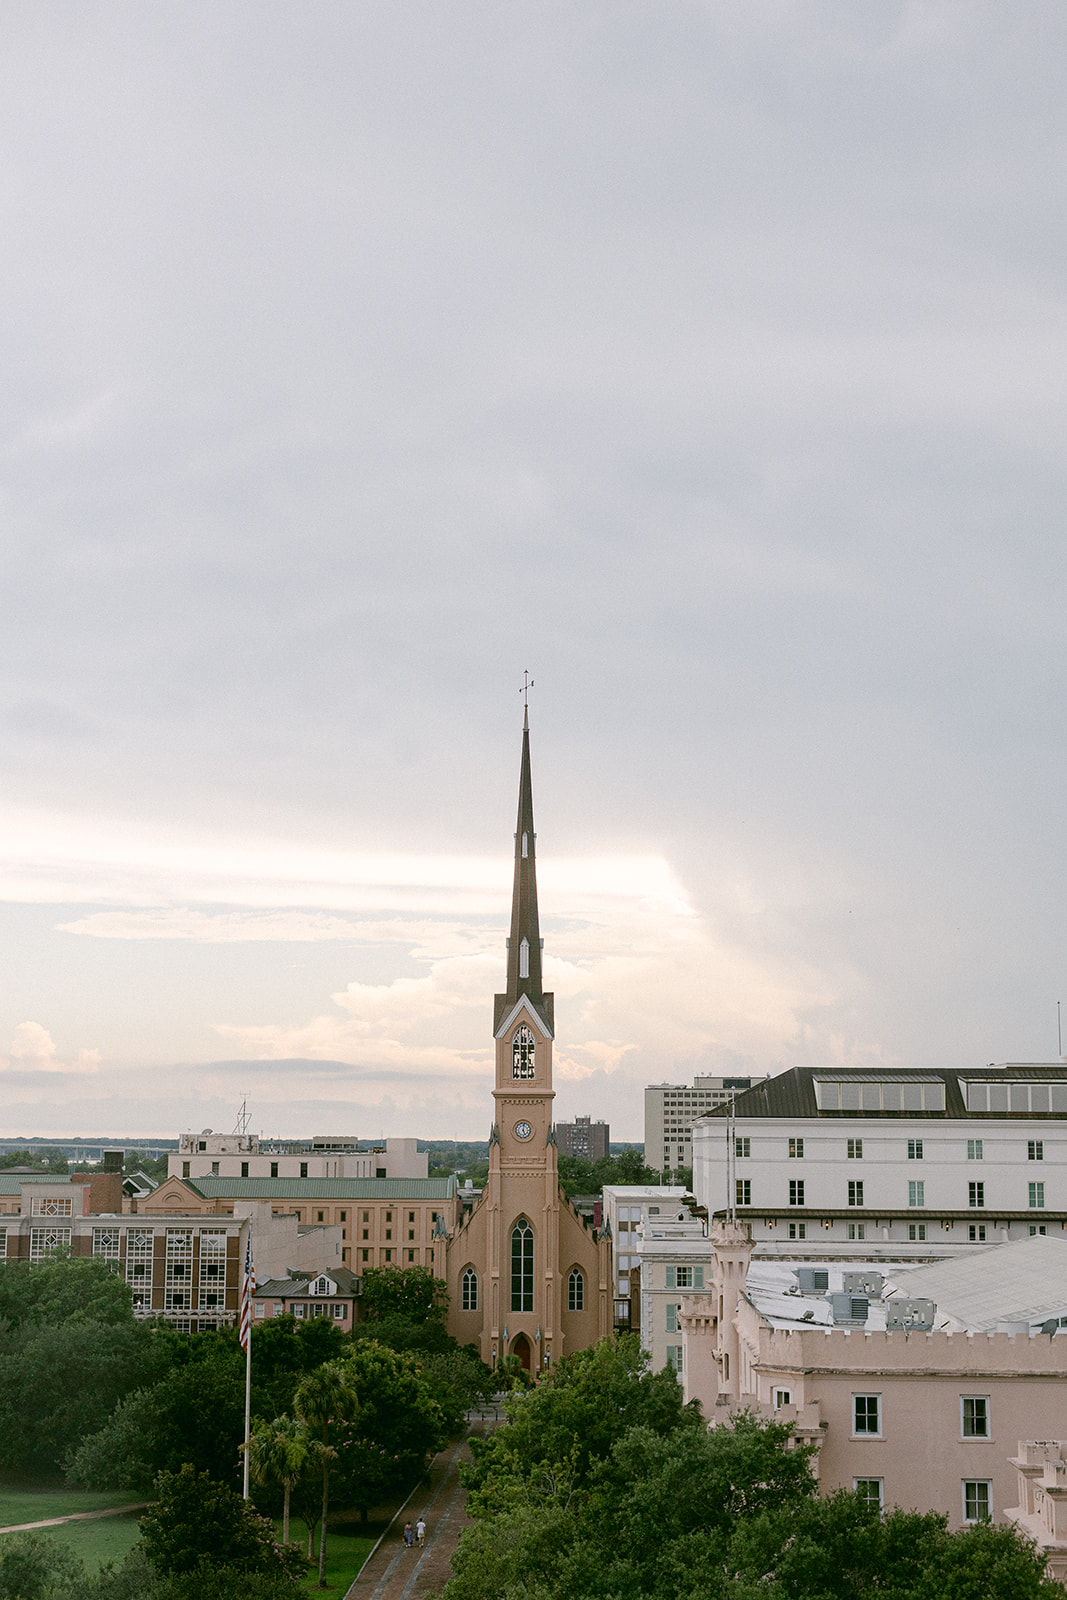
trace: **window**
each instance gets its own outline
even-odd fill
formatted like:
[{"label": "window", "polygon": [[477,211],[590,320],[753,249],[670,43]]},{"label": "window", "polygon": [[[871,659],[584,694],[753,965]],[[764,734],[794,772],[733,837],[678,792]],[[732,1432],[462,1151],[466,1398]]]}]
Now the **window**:
[{"label": "window", "polygon": [[[923,1139],[910,1139],[907,1143],[907,1152],[909,1160],[919,1160],[923,1159]],[[865,1481],[880,1482],[880,1480],[862,1480]]]},{"label": "window", "polygon": [[908,1203],[909,1207],[923,1207],[925,1203],[924,1196],[924,1181],[909,1181],[908,1186]]},{"label": "window", "polygon": [[347,1210],[341,1210],[339,1214],[339,1218],[342,1224],[347,1221]]},{"label": "window", "polygon": [[984,1242],[986,1239],[986,1224],[976,1225],[971,1224],[968,1229],[969,1239],[972,1242]]},{"label": "window", "polygon": [[1045,1235],[1047,1230],[1045,1225],[1030,1225],[1029,1230],[1029,1236],[1041,1235]]},{"label": "window", "polygon": [[463,1273],[461,1283],[461,1308],[465,1311],[476,1311],[478,1307],[478,1277],[473,1267],[468,1267]]},{"label": "window", "polygon": [[257,1302],[255,1306],[255,1315],[258,1320],[266,1317],[266,1302]]},{"label": "window", "polygon": [[331,1314],[334,1320],[342,1321],[347,1319],[347,1312],[345,1303],[331,1303]]},{"label": "window", "polygon": [[321,1209],[317,1213],[317,1221],[321,1224],[324,1220],[324,1213]]},{"label": "window", "polygon": [[789,1185],[789,1205],[804,1205],[804,1180],[790,1180]]},{"label": "window", "polygon": [[292,1303],[291,1310],[294,1317],[299,1320],[305,1319],[307,1306],[303,1303]]},{"label": "window", "polygon": [[992,1494],[992,1486],[990,1480],[964,1480],[962,1485],[963,1495],[963,1520],[967,1523],[987,1522],[991,1520]]},{"label": "window", "polygon": [[847,1139],[847,1159],[862,1159],[863,1153],[863,1143],[862,1138]]},{"label": "window", "polygon": [[383,1250],[382,1255],[383,1261],[386,1263],[391,1263],[393,1256],[393,1250],[388,1248]]},{"label": "window", "polygon": [[392,1232],[391,1228],[385,1228],[385,1238],[388,1240],[392,1238]]},{"label": "window", "polygon": [[415,1240],[416,1235],[415,1230],[409,1228],[408,1233],[408,1240],[411,1241]]},{"label": "window", "polygon": [[407,1259],[409,1263],[414,1263],[416,1258],[416,1251],[413,1249],[407,1249]]},{"label": "window", "polygon": [[187,1180],[190,1176],[190,1162],[186,1159],[182,1164],[182,1177]]},{"label": "window", "polygon": [[216,1160],[211,1162],[211,1174],[216,1176],[219,1175],[220,1169],[220,1162]]},{"label": "window", "polygon": [[574,1312],[584,1311],[584,1275],[580,1269],[575,1268],[570,1271],[568,1279],[568,1310]]},{"label": "window", "polygon": [[363,1228],[361,1234],[362,1239],[365,1240],[369,1239],[369,1231],[367,1228]]},{"label": "window", "polygon": [[279,1166],[278,1162],[275,1161],[270,1163],[270,1178],[277,1178],[278,1174]]},{"label": "window", "polygon": [[961,1433],[963,1438],[990,1438],[989,1413],[989,1396],[961,1396]]},{"label": "window", "polygon": [[363,1248],[360,1253],[361,1255],[361,1260],[365,1263],[369,1262],[370,1256],[370,1252],[368,1248]]},{"label": "window", "polygon": [[861,1241],[865,1239],[865,1223],[849,1223],[847,1226],[847,1236],[850,1241],[857,1240]]},{"label": "window", "polygon": [[533,1311],[534,1275],[534,1238],[531,1226],[525,1218],[521,1218],[514,1227],[511,1237],[511,1311]]},{"label": "window", "polygon": [[970,1182],[968,1186],[969,1204],[970,1208],[984,1208],[984,1182]]},{"label": "window", "polygon": [[735,1182],[735,1188],[736,1204],[742,1206],[749,1206],[751,1203],[751,1181],[738,1179]]},{"label": "window", "polygon": [[414,1211],[408,1211],[408,1223],[411,1224],[415,1223],[416,1219],[416,1215]]},{"label": "window", "polygon": [[914,1241],[925,1241],[926,1237],[926,1224],[909,1224],[908,1231],[909,1240]]},{"label": "window", "polygon": [[850,1207],[858,1206],[862,1207],[864,1203],[864,1187],[862,1181],[849,1181],[848,1186],[848,1203]]},{"label": "window", "polygon": [[676,1372],[681,1373],[683,1369],[683,1346],[668,1346],[666,1349],[666,1363],[667,1367]]},{"label": "window", "polygon": [[853,1399],[854,1427],[854,1435],[876,1436],[881,1434],[880,1402],[882,1397],[878,1394],[854,1394]]},{"label": "window", "polygon": [[[241,1177],[246,1178],[249,1176],[249,1163],[245,1161],[241,1163],[240,1173]],[[261,1314],[257,1307],[257,1315]]]},{"label": "window", "polygon": [[790,1158],[802,1159],[804,1155],[804,1142],[803,1138],[790,1138],[788,1142],[788,1153]]},{"label": "window", "polygon": [[31,1213],[35,1216],[55,1216],[70,1217],[73,1213],[73,1202],[72,1198],[39,1197],[35,1195],[31,1203]]},{"label": "window", "polygon": [[806,1223],[789,1223],[789,1239],[806,1239]]},{"label": "window", "polygon": [[308,1164],[306,1161],[299,1164],[299,1176],[302,1178],[307,1178],[308,1174]]},{"label": "window", "polygon": [[391,1223],[393,1220],[393,1214],[391,1210],[385,1212],[385,1219],[386,1223]]},{"label": "window", "polygon": [[883,1480],[879,1478],[854,1478],[854,1491],[864,1505],[872,1509],[883,1510]]},{"label": "window", "polygon": [[983,1141],[980,1139],[971,1139],[967,1141],[967,1160],[983,1160]]},{"label": "window", "polygon": [[1043,1160],[1043,1141],[1039,1140],[1030,1140],[1028,1143],[1028,1160],[1033,1161],[1039,1161]]},{"label": "window", "polygon": [[369,1211],[364,1210],[362,1213],[362,1222],[365,1224],[369,1223],[370,1219],[370,1215]]},{"label": "window", "polygon": [[666,1270],[666,1286],[670,1288],[689,1289],[703,1287],[703,1267],[695,1269],[690,1266],[668,1266]]},{"label": "window", "polygon": [[774,1398],[773,1402],[775,1410],[779,1409],[792,1403],[791,1391],[784,1389],[776,1389],[774,1392]]},{"label": "window", "polygon": [[[519,952],[519,979],[525,979],[529,977],[529,945],[528,941],[525,937],[520,941]],[[526,837],[524,834],[524,844]]]},{"label": "window", "polygon": [[108,1228],[94,1228],[92,1235],[92,1253],[94,1257],[101,1257],[108,1260],[117,1260],[119,1256],[119,1230]]},{"label": "window", "polygon": [[750,1137],[735,1137],[735,1157],[739,1159],[750,1157]]},{"label": "window", "polygon": [[513,1057],[513,1079],[532,1079],[535,1074],[535,1040],[532,1030],[524,1023],[515,1032],[512,1043]]},{"label": "window", "polygon": [[70,1248],[72,1229],[68,1226],[50,1226],[30,1229],[30,1261],[38,1261],[56,1251]]},{"label": "window", "polygon": [[1028,1184],[1029,1202],[1029,1208],[1043,1209],[1045,1204],[1045,1198],[1044,1194],[1045,1186],[1043,1182],[1032,1182]]}]

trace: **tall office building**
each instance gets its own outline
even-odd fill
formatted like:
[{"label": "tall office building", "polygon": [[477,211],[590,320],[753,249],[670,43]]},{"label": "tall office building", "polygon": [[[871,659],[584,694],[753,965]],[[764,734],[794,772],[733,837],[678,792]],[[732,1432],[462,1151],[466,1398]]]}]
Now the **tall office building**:
[{"label": "tall office building", "polygon": [[665,1083],[647,1086],[645,1090],[644,1131],[645,1164],[652,1169],[664,1171],[690,1167],[693,1159],[691,1129],[693,1121],[733,1099],[736,1094],[749,1089],[763,1078],[749,1076],[725,1077],[702,1075],[694,1078],[692,1086]]},{"label": "tall office building", "polygon": [[589,1115],[577,1117],[573,1123],[555,1123],[554,1128],[559,1154],[594,1162],[610,1155],[610,1125],[602,1120],[593,1122]]}]

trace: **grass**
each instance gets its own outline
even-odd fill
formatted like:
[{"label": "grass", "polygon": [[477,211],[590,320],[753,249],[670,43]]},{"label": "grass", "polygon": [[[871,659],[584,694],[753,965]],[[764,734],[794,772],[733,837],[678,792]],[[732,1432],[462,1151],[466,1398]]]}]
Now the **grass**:
[{"label": "grass", "polygon": [[131,1492],[98,1492],[67,1489],[44,1490],[34,1489],[19,1490],[5,1484],[0,1489],[0,1527],[42,1520],[136,1502],[141,1497]]},{"label": "grass", "polygon": [[[376,1534],[370,1537],[350,1534],[329,1528],[327,1533],[325,1578],[327,1586],[343,1596],[361,1568],[376,1541]],[[317,1538],[316,1536],[316,1555],[302,1586],[308,1592],[323,1592],[318,1589]],[[303,1524],[294,1518],[290,1527],[290,1540],[299,1544],[306,1552],[306,1533],[302,1540]],[[281,1537],[281,1522],[278,1518],[277,1525],[279,1541]]]}]

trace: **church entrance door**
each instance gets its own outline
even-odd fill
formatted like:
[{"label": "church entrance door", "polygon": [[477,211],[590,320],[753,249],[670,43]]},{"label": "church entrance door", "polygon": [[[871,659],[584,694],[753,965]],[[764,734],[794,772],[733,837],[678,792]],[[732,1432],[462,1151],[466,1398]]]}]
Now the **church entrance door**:
[{"label": "church entrance door", "polygon": [[511,1354],[517,1357],[522,1368],[528,1372],[531,1370],[532,1354],[530,1342],[525,1334],[520,1333],[513,1339],[511,1347]]}]

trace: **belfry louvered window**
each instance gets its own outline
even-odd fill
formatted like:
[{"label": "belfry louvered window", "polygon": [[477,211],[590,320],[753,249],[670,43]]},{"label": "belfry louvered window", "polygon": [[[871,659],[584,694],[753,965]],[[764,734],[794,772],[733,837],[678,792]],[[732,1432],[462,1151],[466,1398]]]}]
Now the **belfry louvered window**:
[{"label": "belfry louvered window", "polygon": [[516,1223],[511,1236],[511,1308],[513,1312],[533,1311],[534,1285],[534,1238],[532,1229],[527,1219],[523,1218]]},{"label": "belfry louvered window", "polygon": [[524,1023],[516,1031],[513,1037],[513,1079],[532,1079],[535,1074],[535,1040],[532,1030]]}]

